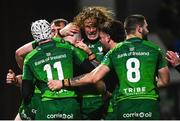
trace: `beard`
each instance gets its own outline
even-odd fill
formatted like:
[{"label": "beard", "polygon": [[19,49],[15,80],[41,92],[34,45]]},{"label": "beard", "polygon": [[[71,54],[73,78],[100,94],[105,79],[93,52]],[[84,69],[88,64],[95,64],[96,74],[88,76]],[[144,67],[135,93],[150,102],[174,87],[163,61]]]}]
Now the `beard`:
[{"label": "beard", "polygon": [[144,31],[142,33],[142,39],[144,40],[148,40],[148,33]]}]

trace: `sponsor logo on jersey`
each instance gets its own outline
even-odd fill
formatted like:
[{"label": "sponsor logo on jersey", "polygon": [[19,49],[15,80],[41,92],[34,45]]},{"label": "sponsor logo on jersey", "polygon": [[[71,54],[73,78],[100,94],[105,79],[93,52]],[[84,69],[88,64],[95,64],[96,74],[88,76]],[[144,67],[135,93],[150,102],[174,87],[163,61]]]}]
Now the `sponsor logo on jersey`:
[{"label": "sponsor logo on jersey", "polygon": [[127,88],[123,89],[124,93],[127,95],[134,95],[141,94],[145,94],[146,90],[146,87],[138,87],[134,88]]}]

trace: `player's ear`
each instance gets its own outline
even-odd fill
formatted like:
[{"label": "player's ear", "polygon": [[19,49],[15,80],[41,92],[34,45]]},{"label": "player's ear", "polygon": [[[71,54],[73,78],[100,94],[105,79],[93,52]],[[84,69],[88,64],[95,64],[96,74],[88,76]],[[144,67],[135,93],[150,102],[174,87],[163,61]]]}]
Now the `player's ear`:
[{"label": "player's ear", "polygon": [[143,31],[143,27],[139,25],[137,27],[137,31],[140,33],[144,32]]},{"label": "player's ear", "polygon": [[109,43],[111,40],[111,38],[109,34],[107,34],[107,42]]}]

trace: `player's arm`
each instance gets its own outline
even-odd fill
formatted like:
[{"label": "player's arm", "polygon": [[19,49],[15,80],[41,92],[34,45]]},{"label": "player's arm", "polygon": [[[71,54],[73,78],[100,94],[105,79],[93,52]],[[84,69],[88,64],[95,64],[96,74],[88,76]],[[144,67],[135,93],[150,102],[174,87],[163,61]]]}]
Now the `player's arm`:
[{"label": "player's arm", "polygon": [[168,85],[170,80],[169,71],[168,67],[167,66],[158,70],[157,84],[158,87],[163,87]]},{"label": "player's arm", "polygon": [[23,68],[23,64],[25,55],[32,51],[38,44],[36,41],[32,41],[34,42],[30,42],[17,49],[15,53],[15,58],[18,65],[21,70]]},{"label": "player's arm", "polygon": [[[82,72],[87,73],[91,72],[95,67],[88,59],[85,59],[79,66],[79,70],[80,68]],[[48,87],[52,90],[56,90],[60,89],[62,84],[61,81],[51,80],[48,82]],[[76,79],[83,77],[85,74],[82,75],[77,77]]]},{"label": "player's arm", "polygon": [[71,24],[73,23],[69,23],[69,24],[65,26],[65,27],[60,30],[59,31],[59,32],[61,36],[61,37],[68,36],[68,35],[73,36],[75,32],[76,33],[79,32],[79,27],[76,27],[78,26]]},{"label": "player's arm", "polygon": [[85,51],[89,56],[92,52],[88,46],[83,42],[83,40],[80,41],[77,41],[76,45],[75,43],[75,46],[80,48]]},{"label": "player's arm", "polygon": [[[80,69],[84,69],[82,71],[85,73],[91,72],[97,65],[97,62],[96,64],[94,63],[95,59],[91,60],[87,59],[84,61],[82,61],[84,62],[80,64]],[[106,95],[107,89],[106,91],[106,86],[103,80],[99,80],[96,84],[95,82],[94,84],[99,93],[101,93],[103,96]]]},{"label": "player's arm", "polygon": [[31,65],[29,61],[28,62],[26,58],[28,58],[28,56],[26,56],[25,59],[26,61],[24,61],[23,69],[22,82],[21,90],[22,98],[23,99],[25,103],[29,103],[29,100],[30,102],[32,96],[34,92],[35,86],[34,80],[33,79],[35,78],[33,73],[31,69]]},{"label": "player's arm", "polygon": [[90,60],[92,64],[96,66],[100,64],[96,59],[96,56],[86,44],[82,41],[78,41],[75,45],[77,47],[81,49],[87,53],[88,55],[89,62]]},{"label": "player's arm", "polygon": [[53,80],[49,81],[48,84],[49,88],[52,90],[57,90],[62,88],[63,87],[69,87],[80,86],[89,84],[93,84],[91,83],[95,84],[102,79],[105,75],[107,73],[110,71],[109,67],[106,66],[102,64],[101,64],[93,70],[91,72],[81,76],[76,77],[72,79],[66,79],[61,81]]},{"label": "player's arm", "polygon": [[[30,42],[24,45],[18,49],[16,50],[15,55],[16,61],[18,65],[21,70],[23,69],[24,56],[31,51],[36,47],[38,43],[35,41],[31,42]],[[21,86],[22,84],[22,75],[20,74],[16,76],[13,70],[11,69],[9,69],[9,70],[6,77],[6,83],[10,83],[15,85],[17,86]]]},{"label": "player's arm", "polygon": [[[82,72],[87,73],[91,72],[91,71],[97,66],[92,63],[93,60],[89,61],[91,60],[87,59],[83,61],[84,62],[80,64],[79,67],[81,70],[82,68]],[[95,86],[99,92],[100,93],[104,95],[105,95],[106,91],[106,86],[103,80],[98,81],[96,84],[95,82]]]},{"label": "player's arm", "polygon": [[34,85],[32,80],[22,80],[22,86],[21,90],[22,96],[23,99],[26,104],[30,102],[28,101],[30,101],[34,91]]},{"label": "player's arm", "polygon": [[69,84],[67,83],[66,82],[64,86],[78,86],[87,84],[91,83],[95,84],[96,83],[100,80],[110,71],[109,67],[106,66],[102,64],[101,64],[89,73],[85,75],[85,76],[78,79],[79,78],[75,79],[72,79],[70,82],[71,85],[67,85]]}]

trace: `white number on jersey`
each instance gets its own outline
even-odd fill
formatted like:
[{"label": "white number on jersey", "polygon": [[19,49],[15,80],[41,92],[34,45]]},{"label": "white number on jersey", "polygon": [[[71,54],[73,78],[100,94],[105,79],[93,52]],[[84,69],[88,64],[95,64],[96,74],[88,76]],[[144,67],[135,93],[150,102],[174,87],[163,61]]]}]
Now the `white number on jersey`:
[{"label": "white number on jersey", "polygon": [[[55,62],[53,66],[53,69],[54,67],[57,71],[58,75],[58,80],[63,80],[64,78],[62,67],[61,62],[59,61],[57,62]],[[49,80],[53,80],[52,69],[50,64],[46,64],[44,67],[44,71],[46,71],[47,75],[47,79]],[[57,93],[67,92],[67,90],[66,89],[62,89],[56,92]]]},{"label": "white number on jersey", "polygon": [[[56,69],[58,74],[58,78],[59,80],[63,80],[64,78],[63,71],[62,70],[62,66],[60,61],[56,62],[55,62],[53,66],[53,68],[55,68]],[[47,73],[47,79],[49,80],[53,80],[52,69],[50,64],[46,64],[44,67],[44,71],[48,72]]]},{"label": "white number on jersey", "polygon": [[[139,69],[140,67],[140,63],[138,59],[136,58],[131,58],[129,59],[128,59],[126,63],[126,67],[128,71],[127,72],[127,77],[128,81],[133,82],[138,82],[140,79],[140,73]],[[134,74],[134,78],[133,76]]]}]

